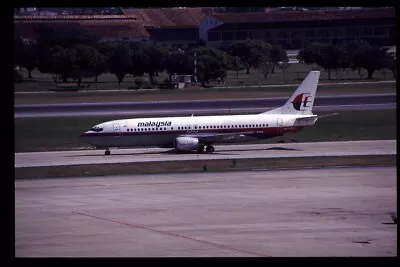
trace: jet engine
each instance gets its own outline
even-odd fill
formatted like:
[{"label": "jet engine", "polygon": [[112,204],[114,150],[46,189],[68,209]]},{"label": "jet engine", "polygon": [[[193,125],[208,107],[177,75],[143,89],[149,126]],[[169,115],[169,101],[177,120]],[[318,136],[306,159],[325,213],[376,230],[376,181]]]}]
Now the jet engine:
[{"label": "jet engine", "polygon": [[199,146],[199,141],[197,138],[189,137],[177,137],[175,140],[175,148],[179,150],[194,150],[198,148]]}]

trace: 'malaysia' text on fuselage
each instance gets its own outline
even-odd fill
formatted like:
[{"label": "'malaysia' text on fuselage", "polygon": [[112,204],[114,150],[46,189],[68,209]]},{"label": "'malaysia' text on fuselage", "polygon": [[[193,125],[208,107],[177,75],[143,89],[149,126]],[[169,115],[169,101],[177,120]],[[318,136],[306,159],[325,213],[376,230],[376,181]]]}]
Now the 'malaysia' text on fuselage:
[{"label": "'malaysia' text on fuselage", "polygon": [[148,121],[150,122],[140,122],[138,123],[138,127],[145,127],[154,126],[158,127],[165,126],[171,126],[171,121],[159,122],[154,122]]}]

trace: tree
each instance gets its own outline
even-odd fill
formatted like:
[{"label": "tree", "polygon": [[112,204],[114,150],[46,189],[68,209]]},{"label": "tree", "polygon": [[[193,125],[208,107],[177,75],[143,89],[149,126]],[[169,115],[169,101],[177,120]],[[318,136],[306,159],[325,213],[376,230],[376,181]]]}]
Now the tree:
[{"label": "tree", "polygon": [[128,74],[131,69],[132,69],[131,52],[128,47],[122,44],[116,48],[108,59],[107,64],[108,62],[108,67],[109,71],[117,76],[119,85],[123,80],[127,72]]},{"label": "tree", "polygon": [[148,55],[146,51],[148,49],[148,45],[143,43],[135,42],[130,42],[129,45],[131,62],[131,66],[128,72],[129,73],[134,76],[143,76],[146,71],[149,67],[149,63],[150,64]]},{"label": "tree", "polygon": [[261,56],[258,61],[254,66],[258,68],[259,74],[262,74],[265,80],[267,76],[271,71],[273,66],[273,64],[270,60],[268,55],[266,54],[262,56]]},{"label": "tree", "polygon": [[315,63],[326,70],[328,70],[328,80],[332,79],[331,78],[331,70],[338,68],[342,52],[339,47],[335,46],[331,44],[314,43],[299,51],[298,59],[303,61],[307,64]]},{"label": "tree", "polygon": [[235,71],[236,73],[236,77],[238,80],[239,72],[240,71],[244,69],[244,65],[239,57],[235,56],[230,56],[229,59],[229,67],[230,69]]},{"label": "tree", "polygon": [[274,73],[275,67],[278,63],[283,62],[287,62],[288,60],[288,58],[286,50],[280,45],[272,45],[270,50],[269,53],[269,58],[272,64],[272,69],[271,73]]},{"label": "tree", "polygon": [[36,66],[37,65],[36,61],[37,57],[36,44],[33,43],[28,41],[23,40],[21,37],[17,37],[15,38],[14,39],[14,64],[18,65],[23,68],[27,69],[28,73],[28,78],[32,78],[32,74],[31,74],[33,70]]},{"label": "tree", "polygon": [[[52,56],[50,50],[57,46],[64,49],[70,49],[77,44],[83,44],[94,47],[97,47],[99,39],[100,37],[83,28],[73,26],[65,28],[59,27],[55,28],[50,26],[46,24],[41,24],[35,28],[38,38],[36,48],[37,53],[36,54],[38,68],[42,70],[48,68],[48,64],[46,64],[52,60],[48,57]],[[47,73],[54,73],[50,70],[47,70]]]},{"label": "tree", "polygon": [[164,71],[166,62],[168,57],[168,51],[165,47],[155,44],[151,44],[146,51],[148,55],[149,63],[148,67],[146,71],[149,75],[149,77],[152,84],[154,82],[153,78],[156,73]]},{"label": "tree", "polygon": [[358,72],[361,77],[361,69],[360,65],[358,61],[359,57],[358,58],[357,54],[361,48],[366,48],[370,47],[369,43],[363,40],[354,40],[346,45],[345,48],[346,53],[348,57],[349,63],[349,65],[353,70],[358,69]]},{"label": "tree", "polygon": [[74,56],[74,67],[72,71],[67,76],[75,78],[78,80],[78,86],[80,86],[81,80],[82,78],[95,76],[95,82],[97,82],[97,77],[106,70],[106,58],[101,54],[97,51],[97,49],[91,46],[83,44],[78,44],[73,46],[71,52]]},{"label": "tree", "polygon": [[239,57],[243,63],[246,69],[246,74],[250,74],[250,68],[258,64],[259,61],[262,56],[269,53],[270,45],[262,41],[258,40],[250,40],[248,39],[244,41],[236,41],[229,47],[228,52],[230,55]]},{"label": "tree", "polygon": [[289,65],[288,61],[285,61],[281,63],[278,63],[278,68],[282,69],[282,71],[283,77],[285,75],[285,71],[290,67],[290,63]]},{"label": "tree", "polygon": [[58,75],[62,77],[67,77],[67,74],[72,71],[74,63],[74,59],[70,49],[67,49],[57,45],[50,49],[50,53],[40,61],[40,63],[38,66],[39,71],[43,73],[48,73],[55,74],[54,80],[56,84]]},{"label": "tree", "polygon": [[213,47],[207,46],[201,47],[195,49],[190,52],[197,55],[197,61],[198,63],[197,72],[203,87],[205,87],[205,83],[209,83],[211,79],[219,75],[220,77],[216,77],[223,79],[226,74],[225,70],[229,68],[228,55],[225,53]]},{"label": "tree", "polygon": [[366,69],[368,74],[366,79],[372,79],[373,73],[377,70],[384,68],[388,66],[388,60],[390,57],[387,52],[388,48],[370,47],[360,47],[356,52],[354,56],[352,64],[354,69],[358,67]]},{"label": "tree", "polygon": [[390,70],[392,71],[394,79],[395,78],[396,78],[397,65],[396,60],[394,56],[395,55],[389,55],[388,60],[387,58],[387,63],[386,67]]},{"label": "tree", "polygon": [[138,74],[145,72],[149,75],[150,82],[154,84],[154,77],[157,72],[161,72],[165,69],[165,65],[168,57],[168,50],[165,48],[156,44],[132,43],[130,47],[132,51],[132,61],[134,68],[133,73]]},{"label": "tree", "polygon": [[194,71],[194,63],[193,59],[190,55],[189,53],[175,52],[171,52],[173,53],[170,53],[166,61],[165,66],[166,70],[169,75],[169,80],[171,80],[171,76],[174,74],[192,74]]}]

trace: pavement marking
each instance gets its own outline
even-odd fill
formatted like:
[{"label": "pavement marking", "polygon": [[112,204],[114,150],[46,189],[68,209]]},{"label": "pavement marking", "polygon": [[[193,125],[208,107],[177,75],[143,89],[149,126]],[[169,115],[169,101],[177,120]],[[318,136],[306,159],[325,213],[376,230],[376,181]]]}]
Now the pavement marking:
[{"label": "pavement marking", "polygon": [[142,229],[146,230],[160,233],[166,235],[174,236],[175,237],[182,238],[206,244],[211,245],[222,248],[232,250],[249,254],[259,256],[265,257],[269,257],[270,256],[266,255],[249,251],[228,246],[214,243],[194,238],[181,235],[175,233],[158,230],[147,227],[140,225],[129,223],[124,222],[111,219],[104,218],[92,215],[74,211],[71,212],[73,213],[94,218],[105,221],[112,222],[124,225]]}]

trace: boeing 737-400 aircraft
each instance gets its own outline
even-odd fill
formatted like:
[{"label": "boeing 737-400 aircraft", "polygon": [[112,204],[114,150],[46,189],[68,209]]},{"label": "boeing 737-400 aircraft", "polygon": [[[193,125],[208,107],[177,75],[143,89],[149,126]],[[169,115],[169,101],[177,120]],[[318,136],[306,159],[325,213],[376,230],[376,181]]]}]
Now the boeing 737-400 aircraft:
[{"label": "boeing 737-400 aircraft", "polygon": [[250,115],[195,116],[183,117],[167,117],[130,119],[116,120],[100,123],[81,135],[82,140],[101,149],[105,149],[105,155],[110,155],[110,147],[155,146],[165,148],[173,148],[177,151],[188,151],[197,150],[200,154],[205,150],[209,153],[214,151],[213,144],[243,142],[271,138],[290,132],[297,132],[305,127],[314,125],[319,116],[313,114],[312,110],[320,75],[320,71],[311,71],[284,105],[275,109],[258,114]]}]

